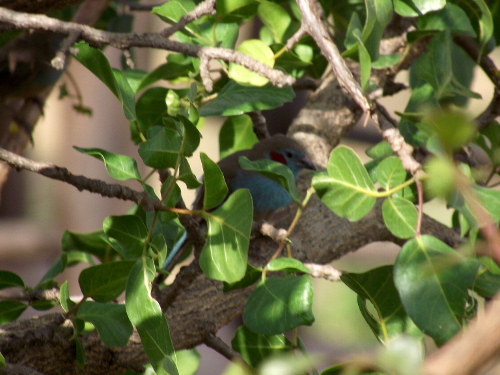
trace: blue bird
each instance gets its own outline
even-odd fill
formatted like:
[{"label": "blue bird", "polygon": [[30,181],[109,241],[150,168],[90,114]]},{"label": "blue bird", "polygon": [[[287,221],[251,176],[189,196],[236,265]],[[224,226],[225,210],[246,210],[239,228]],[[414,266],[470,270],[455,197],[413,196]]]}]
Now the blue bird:
[{"label": "blue bird", "polygon": [[[299,143],[283,135],[276,135],[261,141],[254,145],[252,149],[239,151],[219,161],[219,166],[224,176],[229,191],[228,196],[233,192],[244,187],[250,191],[254,207],[254,221],[265,220],[270,220],[277,211],[287,206],[291,201],[290,195],[281,185],[259,173],[242,169],[239,164],[239,157],[244,156],[253,161],[265,159],[276,161],[289,167],[296,179],[302,169],[316,169]],[[178,252],[184,245],[186,238],[185,234],[176,244],[165,261],[164,270],[171,270],[174,264],[173,260]],[[200,189],[193,205],[193,209],[202,209],[203,201],[203,189]]]},{"label": "blue bird", "polygon": [[[252,149],[239,151],[221,160],[218,164],[222,171],[229,190],[229,194],[239,189],[245,188],[249,190],[252,196],[254,208],[254,221],[265,220],[269,220],[276,211],[287,206],[291,202],[291,198],[287,191],[277,183],[261,174],[255,172],[244,170],[239,166],[239,157],[244,156],[253,161],[264,159],[275,161],[283,164],[289,167],[296,179],[303,168],[315,170],[314,166],[307,156],[302,146],[292,139],[282,135],[276,135],[263,140],[254,145]],[[199,197],[195,201],[194,208],[200,209],[203,196],[199,193]]]}]

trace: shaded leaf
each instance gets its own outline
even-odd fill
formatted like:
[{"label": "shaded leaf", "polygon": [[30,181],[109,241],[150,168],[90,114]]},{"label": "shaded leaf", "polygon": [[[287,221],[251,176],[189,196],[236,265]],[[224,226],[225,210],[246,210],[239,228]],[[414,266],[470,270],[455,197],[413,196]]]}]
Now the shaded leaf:
[{"label": "shaded leaf", "polygon": [[254,333],[245,326],[240,326],[237,330],[235,335],[231,342],[232,348],[241,354],[243,358],[250,366],[255,367],[264,359],[277,354],[281,354],[286,352],[292,350],[293,346],[291,342],[282,334],[272,335],[266,335]]},{"label": "shaded leaf", "polygon": [[84,296],[93,298],[96,302],[107,302],[117,298],[125,289],[126,283],[131,269],[135,262],[136,261],[116,261],[93,266],[82,270],[79,276],[79,284]]},{"label": "shaded leaf", "polygon": [[394,280],[406,312],[420,329],[439,343],[445,342],[459,332],[464,322],[468,297],[468,289],[472,288],[478,267],[477,262],[463,257],[449,246],[432,236],[425,235],[409,241],[402,248],[396,260],[394,268]]},{"label": "shaded leaf", "polygon": [[167,322],[157,301],[151,297],[151,285],[156,273],[154,265],[151,259],[141,257],[133,267],[128,280],[126,288],[126,312],[128,317],[139,333],[144,350],[157,375],[178,375],[176,363],[177,362]]},{"label": "shaded leaf", "polygon": [[258,140],[253,130],[253,123],[248,115],[230,116],[224,123],[219,133],[219,137],[220,157],[221,159],[237,151],[251,148]]},{"label": "shaded leaf", "polygon": [[392,339],[402,334],[408,334],[422,339],[422,334],[407,315],[403,307],[397,290],[393,281],[393,266],[383,266],[364,273],[345,273],[340,277],[344,283],[358,295],[358,305],[363,316],[377,338],[380,341],[387,344]]},{"label": "shaded leaf", "polygon": [[124,258],[135,258],[141,256],[144,249],[144,241],[147,235],[147,229],[146,227],[140,218],[134,215],[123,215],[121,216],[110,216],[105,219],[103,223],[103,229],[107,236],[108,236],[117,243],[116,249]]},{"label": "shaded leaf", "polygon": [[255,160],[257,161],[250,161],[246,156],[241,156],[239,159],[239,163],[242,169],[257,172],[276,182],[286,190],[294,201],[298,203],[301,203],[301,198],[295,182],[295,178],[289,167],[279,162],[265,159]]},{"label": "shaded leaf", "polygon": [[243,315],[243,320],[246,326],[254,332],[267,335],[271,335],[283,333],[301,325],[311,325],[314,321],[314,317],[312,313],[312,283],[308,276],[291,276],[287,277],[273,277],[267,278],[260,283],[249,298],[245,307]]},{"label": "shaded leaf", "polygon": [[209,158],[203,151],[200,155],[204,173],[204,187],[203,206],[205,210],[209,210],[218,206],[224,199],[228,193],[228,188],[221,170],[218,165]]},{"label": "shaded leaf", "polygon": [[200,110],[200,115],[205,117],[222,115],[227,116],[239,115],[248,112],[257,111],[276,108],[293,99],[295,95],[292,88],[288,86],[278,88],[270,84],[262,87],[245,86],[239,85],[233,81],[229,81],[219,93],[216,98],[203,105]]},{"label": "shaded leaf", "polygon": [[15,320],[27,309],[27,305],[19,301],[3,300],[5,301],[0,301],[0,324],[4,324]]},{"label": "shaded leaf", "polygon": [[15,273],[10,271],[0,270],[0,289],[3,289],[13,287],[19,287],[24,288],[25,286],[24,282],[20,276],[19,276]]},{"label": "shaded leaf", "polygon": [[94,325],[98,331],[101,339],[107,346],[125,346],[134,329],[127,316],[125,305],[109,303],[101,303],[90,301],[85,301],[77,310],[77,317]]}]

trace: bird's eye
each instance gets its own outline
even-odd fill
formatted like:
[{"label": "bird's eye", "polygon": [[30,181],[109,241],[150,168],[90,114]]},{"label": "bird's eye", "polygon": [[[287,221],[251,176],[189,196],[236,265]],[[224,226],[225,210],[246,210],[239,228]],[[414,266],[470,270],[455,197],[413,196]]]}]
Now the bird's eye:
[{"label": "bird's eye", "polygon": [[291,153],[293,152],[287,151],[286,150],[285,155],[287,158],[292,158],[293,154]]}]

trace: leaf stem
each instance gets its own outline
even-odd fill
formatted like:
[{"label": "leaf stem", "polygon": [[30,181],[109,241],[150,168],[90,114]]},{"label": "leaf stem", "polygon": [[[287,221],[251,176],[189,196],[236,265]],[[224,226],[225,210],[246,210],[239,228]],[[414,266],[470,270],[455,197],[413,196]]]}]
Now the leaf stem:
[{"label": "leaf stem", "polygon": [[[307,190],[306,195],[301,204],[299,204],[294,218],[287,231],[286,235],[283,240],[280,241],[278,248],[273,255],[269,261],[268,264],[275,260],[281,253],[284,247],[289,240],[288,238],[291,234],[295,228],[302,214],[302,213],[310,199],[315,192],[314,188],[311,187]],[[266,277],[267,271],[267,265],[262,272],[262,277],[263,281]]]}]

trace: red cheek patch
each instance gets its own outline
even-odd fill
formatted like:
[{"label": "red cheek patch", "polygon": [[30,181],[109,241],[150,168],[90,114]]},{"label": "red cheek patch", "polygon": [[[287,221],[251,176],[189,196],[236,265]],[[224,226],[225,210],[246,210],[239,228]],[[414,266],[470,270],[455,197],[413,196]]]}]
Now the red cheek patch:
[{"label": "red cheek patch", "polygon": [[269,155],[271,159],[272,160],[278,162],[282,164],[287,165],[286,161],[283,155],[277,152],[270,151]]}]

